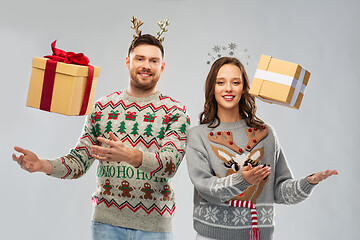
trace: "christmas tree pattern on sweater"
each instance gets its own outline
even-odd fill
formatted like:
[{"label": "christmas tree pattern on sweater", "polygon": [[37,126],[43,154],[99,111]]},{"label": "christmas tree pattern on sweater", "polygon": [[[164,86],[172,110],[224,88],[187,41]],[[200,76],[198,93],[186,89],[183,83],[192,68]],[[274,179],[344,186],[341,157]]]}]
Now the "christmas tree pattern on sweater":
[{"label": "christmas tree pattern on sweater", "polygon": [[[99,220],[108,219],[109,209],[114,209],[110,212],[113,216],[111,224],[151,231],[161,231],[170,227],[169,216],[172,216],[175,209],[175,198],[170,179],[174,176],[184,156],[187,130],[190,124],[190,120],[184,105],[158,92],[153,96],[146,99],[134,98],[123,92],[116,92],[99,100],[95,105],[93,112],[88,118],[82,135],[76,147],[67,155],[54,164],[54,176],[65,178],[79,177],[84,174],[95,160],[91,156],[91,145],[98,144],[97,137],[109,138],[109,132],[113,132],[125,145],[139,149],[143,152],[143,164],[137,169],[126,163],[118,162],[99,162],[96,173],[97,179],[97,187],[93,197],[93,204],[95,208],[95,219]],[[163,226],[144,226],[138,226],[145,216],[151,216],[155,222],[162,223]],[[122,221],[119,215],[123,215],[134,220],[127,223]]]}]

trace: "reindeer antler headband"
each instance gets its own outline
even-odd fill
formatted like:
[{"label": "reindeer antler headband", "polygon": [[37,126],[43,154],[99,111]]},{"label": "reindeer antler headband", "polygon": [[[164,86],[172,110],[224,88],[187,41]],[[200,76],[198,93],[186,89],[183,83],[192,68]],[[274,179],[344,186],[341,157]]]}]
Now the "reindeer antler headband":
[{"label": "reindeer antler headband", "polygon": [[[167,19],[159,21],[157,23],[160,28],[160,29],[157,33],[157,37],[156,37],[161,43],[164,41],[164,37],[161,37],[163,33],[167,32],[168,30],[169,29],[165,29],[170,25],[169,20],[170,19]],[[141,36],[141,30],[139,30],[139,27],[145,23],[133,16],[132,20],[131,21],[133,25],[133,26],[130,27],[135,30],[136,34],[133,35],[134,40],[135,39]]]},{"label": "reindeer antler headband", "polygon": [[164,37],[161,38],[161,37],[163,33],[169,31],[165,28],[168,27],[170,25],[169,20],[170,19],[164,19],[166,20],[162,20],[157,22],[159,27],[160,27],[160,29],[157,33],[157,39],[161,42],[165,41],[164,40]]},{"label": "reindeer antler headband", "polygon": [[143,23],[142,21],[137,19],[137,18],[133,16],[132,20],[131,21],[133,24],[134,25],[130,27],[135,30],[136,34],[137,35],[133,35],[133,38],[137,38],[141,36],[141,30],[139,30],[139,28],[142,24],[143,26],[144,21]]}]

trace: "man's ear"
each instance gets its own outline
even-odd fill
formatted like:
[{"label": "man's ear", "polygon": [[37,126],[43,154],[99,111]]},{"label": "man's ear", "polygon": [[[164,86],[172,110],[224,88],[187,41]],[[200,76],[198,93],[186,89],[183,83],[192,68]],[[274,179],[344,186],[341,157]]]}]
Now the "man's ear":
[{"label": "man's ear", "polygon": [[164,62],[162,62],[161,68],[161,72],[163,72],[165,68],[166,63]]},{"label": "man's ear", "polygon": [[126,66],[128,69],[129,71],[130,69],[130,57],[128,57],[130,56],[126,57],[125,62]]}]

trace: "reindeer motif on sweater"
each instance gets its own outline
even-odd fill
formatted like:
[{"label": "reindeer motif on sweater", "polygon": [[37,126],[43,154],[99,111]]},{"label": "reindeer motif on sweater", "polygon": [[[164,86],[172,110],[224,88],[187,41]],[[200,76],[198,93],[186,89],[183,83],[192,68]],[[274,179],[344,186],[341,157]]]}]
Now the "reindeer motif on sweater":
[{"label": "reindeer motif on sweater", "polygon": [[[258,166],[264,152],[264,147],[252,150],[259,142],[267,136],[268,131],[265,125],[261,129],[255,128],[248,128],[246,131],[248,138],[248,143],[245,149],[245,151],[234,143],[232,132],[229,131],[225,132],[218,131],[215,135],[212,131],[207,135],[210,141],[224,146],[236,152],[236,156],[224,149],[211,145],[211,147],[217,157],[221,159],[229,170],[227,171],[226,176],[233,174],[239,174],[241,168],[249,164],[253,167]],[[239,195],[234,197],[227,203],[232,206],[239,207],[246,207],[250,209],[252,218],[252,228],[250,232],[250,240],[260,240],[260,233],[257,227],[257,211],[255,206],[256,200],[260,195],[264,186],[269,178],[265,178],[258,184],[248,187],[244,192]],[[221,178],[217,173],[216,175]]]},{"label": "reindeer motif on sweater", "polygon": [[[264,148],[263,147],[256,149],[253,148],[263,139],[267,136],[268,132],[266,126],[259,128],[251,128],[245,129],[248,137],[248,143],[244,150],[240,147],[235,144],[233,140],[233,136],[232,132],[228,131],[224,132],[209,133],[208,137],[211,142],[217,143],[230,149],[238,153],[235,155],[226,150],[222,148],[211,145],[212,149],[217,157],[223,161],[225,166],[229,169],[225,175],[228,176],[235,173],[239,174],[241,168],[249,164],[253,167],[258,166],[264,152]],[[241,194],[231,199],[233,200],[249,201],[256,205],[256,200],[261,193],[263,187],[269,178],[266,178],[256,185],[252,185],[245,191]],[[219,178],[221,177],[217,174],[216,174]]]}]

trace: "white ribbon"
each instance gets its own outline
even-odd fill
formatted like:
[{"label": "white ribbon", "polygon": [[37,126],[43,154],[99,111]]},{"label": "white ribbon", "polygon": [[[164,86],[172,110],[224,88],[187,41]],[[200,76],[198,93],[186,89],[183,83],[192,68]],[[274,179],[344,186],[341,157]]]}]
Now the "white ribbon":
[{"label": "white ribbon", "polygon": [[304,85],[303,83],[305,74],[305,70],[303,67],[299,76],[299,80],[293,77],[277,73],[267,71],[258,69],[256,70],[254,78],[265,80],[293,87],[295,90],[290,104],[287,104],[278,102],[271,100],[265,99],[259,96],[257,96],[269,102],[275,103],[286,106],[294,106],[298,97],[300,92],[304,94],[306,87],[305,83]]},{"label": "white ribbon", "polygon": [[300,91],[303,95],[306,87],[305,84],[303,84],[305,73],[305,71],[303,67],[302,69],[299,78],[296,85],[294,94],[293,95],[292,100],[290,104],[291,106],[295,106],[295,104],[298,98]]}]

